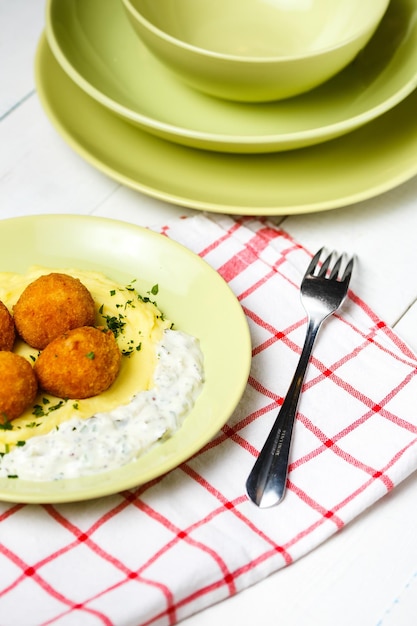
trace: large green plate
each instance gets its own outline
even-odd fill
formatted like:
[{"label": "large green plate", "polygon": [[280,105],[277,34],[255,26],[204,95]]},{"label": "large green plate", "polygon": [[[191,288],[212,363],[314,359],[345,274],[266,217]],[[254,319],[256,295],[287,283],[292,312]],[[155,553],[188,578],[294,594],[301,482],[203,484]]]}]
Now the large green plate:
[{"label": "large green plate", "polygon": [[74,82],[105,107],[142,128],[166,139],[194,147],[223,151],[251,153],[293,149],[318,143],[347,133],[384,113],[404,99],[417,86],[417,0],[391,0],[388,10],[372,40],[346,70],[320,88],[296,98],[268,104],[242,104],[224,101],[206,96],[187,87],[147,51],[129,23],[120,0],[47,0],[46,34],[55,57]]},{"label": "large green plate", "polygon": [[77,268],[99,271],[122,284],[128,284],[133,278],[137,278],[136,287],[144,293],[158,283],[158,305],[174,322],[177,327],[199,338],[204,357],[206,382],[195,406],[178,432],[169,440],[156,446],[137,461],[113,471],[83,478],[44,482],[0,478],[0,499],[21,502],[65,502],[97,497],[121,491],[149,481],[172,469],[195,453],[219,431],[236,407],[246,386],[251,360],[251,345],[247,322],[240,305],[224,280],[204,261],[184,247],[163,236],[146,229],[109,219],[79,216],[48,216],[44,215],[1,220],[0,233],[0,271],[25,272],[30,265],[39,264],[53,268]]},{"label": "large green plate", "polygon": [[341,138],[314,147],[266,155],[230,155],[189,148],[160,139],[133,126],[100,105],[76,85],[60,67],[43,37],[38,50],[36,65],[36,79],[39,96],[50,119],[69,145],[94,166],[121,183],[149,195],[172,203],[197,209],[224,213],[269,215],[290,214],[331,209],[369,198],[394,187],[417,174],[417,92],[413,92],[406,100],[377,120]]}]

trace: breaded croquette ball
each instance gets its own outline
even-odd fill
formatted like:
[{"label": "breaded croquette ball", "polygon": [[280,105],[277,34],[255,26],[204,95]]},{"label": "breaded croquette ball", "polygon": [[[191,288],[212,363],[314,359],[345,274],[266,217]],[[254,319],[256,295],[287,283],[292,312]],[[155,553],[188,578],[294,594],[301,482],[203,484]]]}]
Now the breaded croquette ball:
[{"label": "breaded croquette ball", "polygon": [[19,417],[28,406],[33,403],[37,394],[38,386],[36,376],[30,363],[23,357],[15,353],[8,351],[1,351],[0,354],[0,423],[5,423]]},{"label": "breaded croquette ball", "polygon": [[41,276],[26,287],[13,309],[14,319],[17,332],[26,343],[37,349],[43,349],[54,339],[69,330],[79,327],[93,325],[95,320],[95,307],[93,299],[89,291],[77,278],[61,273],[52,273]]},{"label": "breaded croquette ball", "polygon": [[14,322],[13,318],[8,309],[3,302],[0,301],[0,350],[11,351],[13,347],[16,335]]},{"label": "breaded croquette ball", "polygon": [[34,367],[39,383],[43,390],[51,394],[62,398],[81,399],[97,395],[109,388],[116,378],[120,367],[121,353],[111,330],[106,331],[88,326],[68,331],[48,344],[38,358]]}]

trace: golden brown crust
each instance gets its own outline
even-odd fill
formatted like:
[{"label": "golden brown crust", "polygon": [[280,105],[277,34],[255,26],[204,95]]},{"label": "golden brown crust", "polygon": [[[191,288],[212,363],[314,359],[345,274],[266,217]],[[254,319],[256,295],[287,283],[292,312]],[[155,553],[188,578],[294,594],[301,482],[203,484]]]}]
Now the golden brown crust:
[{"label": "golden brown crust", "polygon": [[18,333],[26,343],[37,349],[43,349],[54,339],[67,331],[77,327],[93,325],[95,320],[95,307],[93,298],[88,290],[79,279],[60,273],[54,272],[40,277],[28,285],[21,295],[13,310],[15,326]]},{"label": "golden brown crust", "polygon": [[30,363],[23,357],[12,352],[6,351],[1,351],[0,354],[0,423],[5,423],[19,417],[28,406],[34,402],[38,388],[36,376]]},{"label": "golden brown crust", "polygon": [[0,350],[11,351],[13,348],[14,343],[16,334],[14,322],[13,317],[4,303],[0,301]]},{"label": "golden brown crust", "polygon": [[88,326],[68,331],[48,344],[36,361],[34,368],[40,384],[43,390],[51,394],[62,398],[81,399],[97,395],[109,388],[118,375],[121,359],[121,354],[112,331],[105,331]]}]

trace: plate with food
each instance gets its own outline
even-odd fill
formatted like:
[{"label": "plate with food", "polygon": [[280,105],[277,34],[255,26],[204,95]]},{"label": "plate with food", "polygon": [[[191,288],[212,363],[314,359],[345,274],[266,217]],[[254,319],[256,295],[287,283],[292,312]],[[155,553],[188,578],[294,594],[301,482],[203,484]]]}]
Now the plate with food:
[{"label": "plate with food", "polygon": [[251,344],[247,321],[238,301],[223,278],[201,258],[183,246],[151,230],[110,219],[83,216],[43,215],[3,220],[0,235],[0,373],[3,383],[0,392],[0,498],[7,501],[39,503],[77,501],[108,495],[146,483],[170,471],[195,454],[222,428],[239,402],[247,382],[251,360]]}]

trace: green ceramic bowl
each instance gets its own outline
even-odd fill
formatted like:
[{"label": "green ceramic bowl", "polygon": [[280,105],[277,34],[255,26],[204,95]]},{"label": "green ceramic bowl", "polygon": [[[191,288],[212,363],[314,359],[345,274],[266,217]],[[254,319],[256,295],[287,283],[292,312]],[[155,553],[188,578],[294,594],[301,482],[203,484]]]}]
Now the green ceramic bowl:
[{"label": "green ceramic bowl", "polygon": [[130,21],[140,38],[152,52],[186,82],[196,89],[221,98],[240,101],[257,102],[283,99],[308,91],[332,77],[349,64],[370,39],[387,9],[390,0],[319,0],[286,2],[282,0],[122,0]]}]

